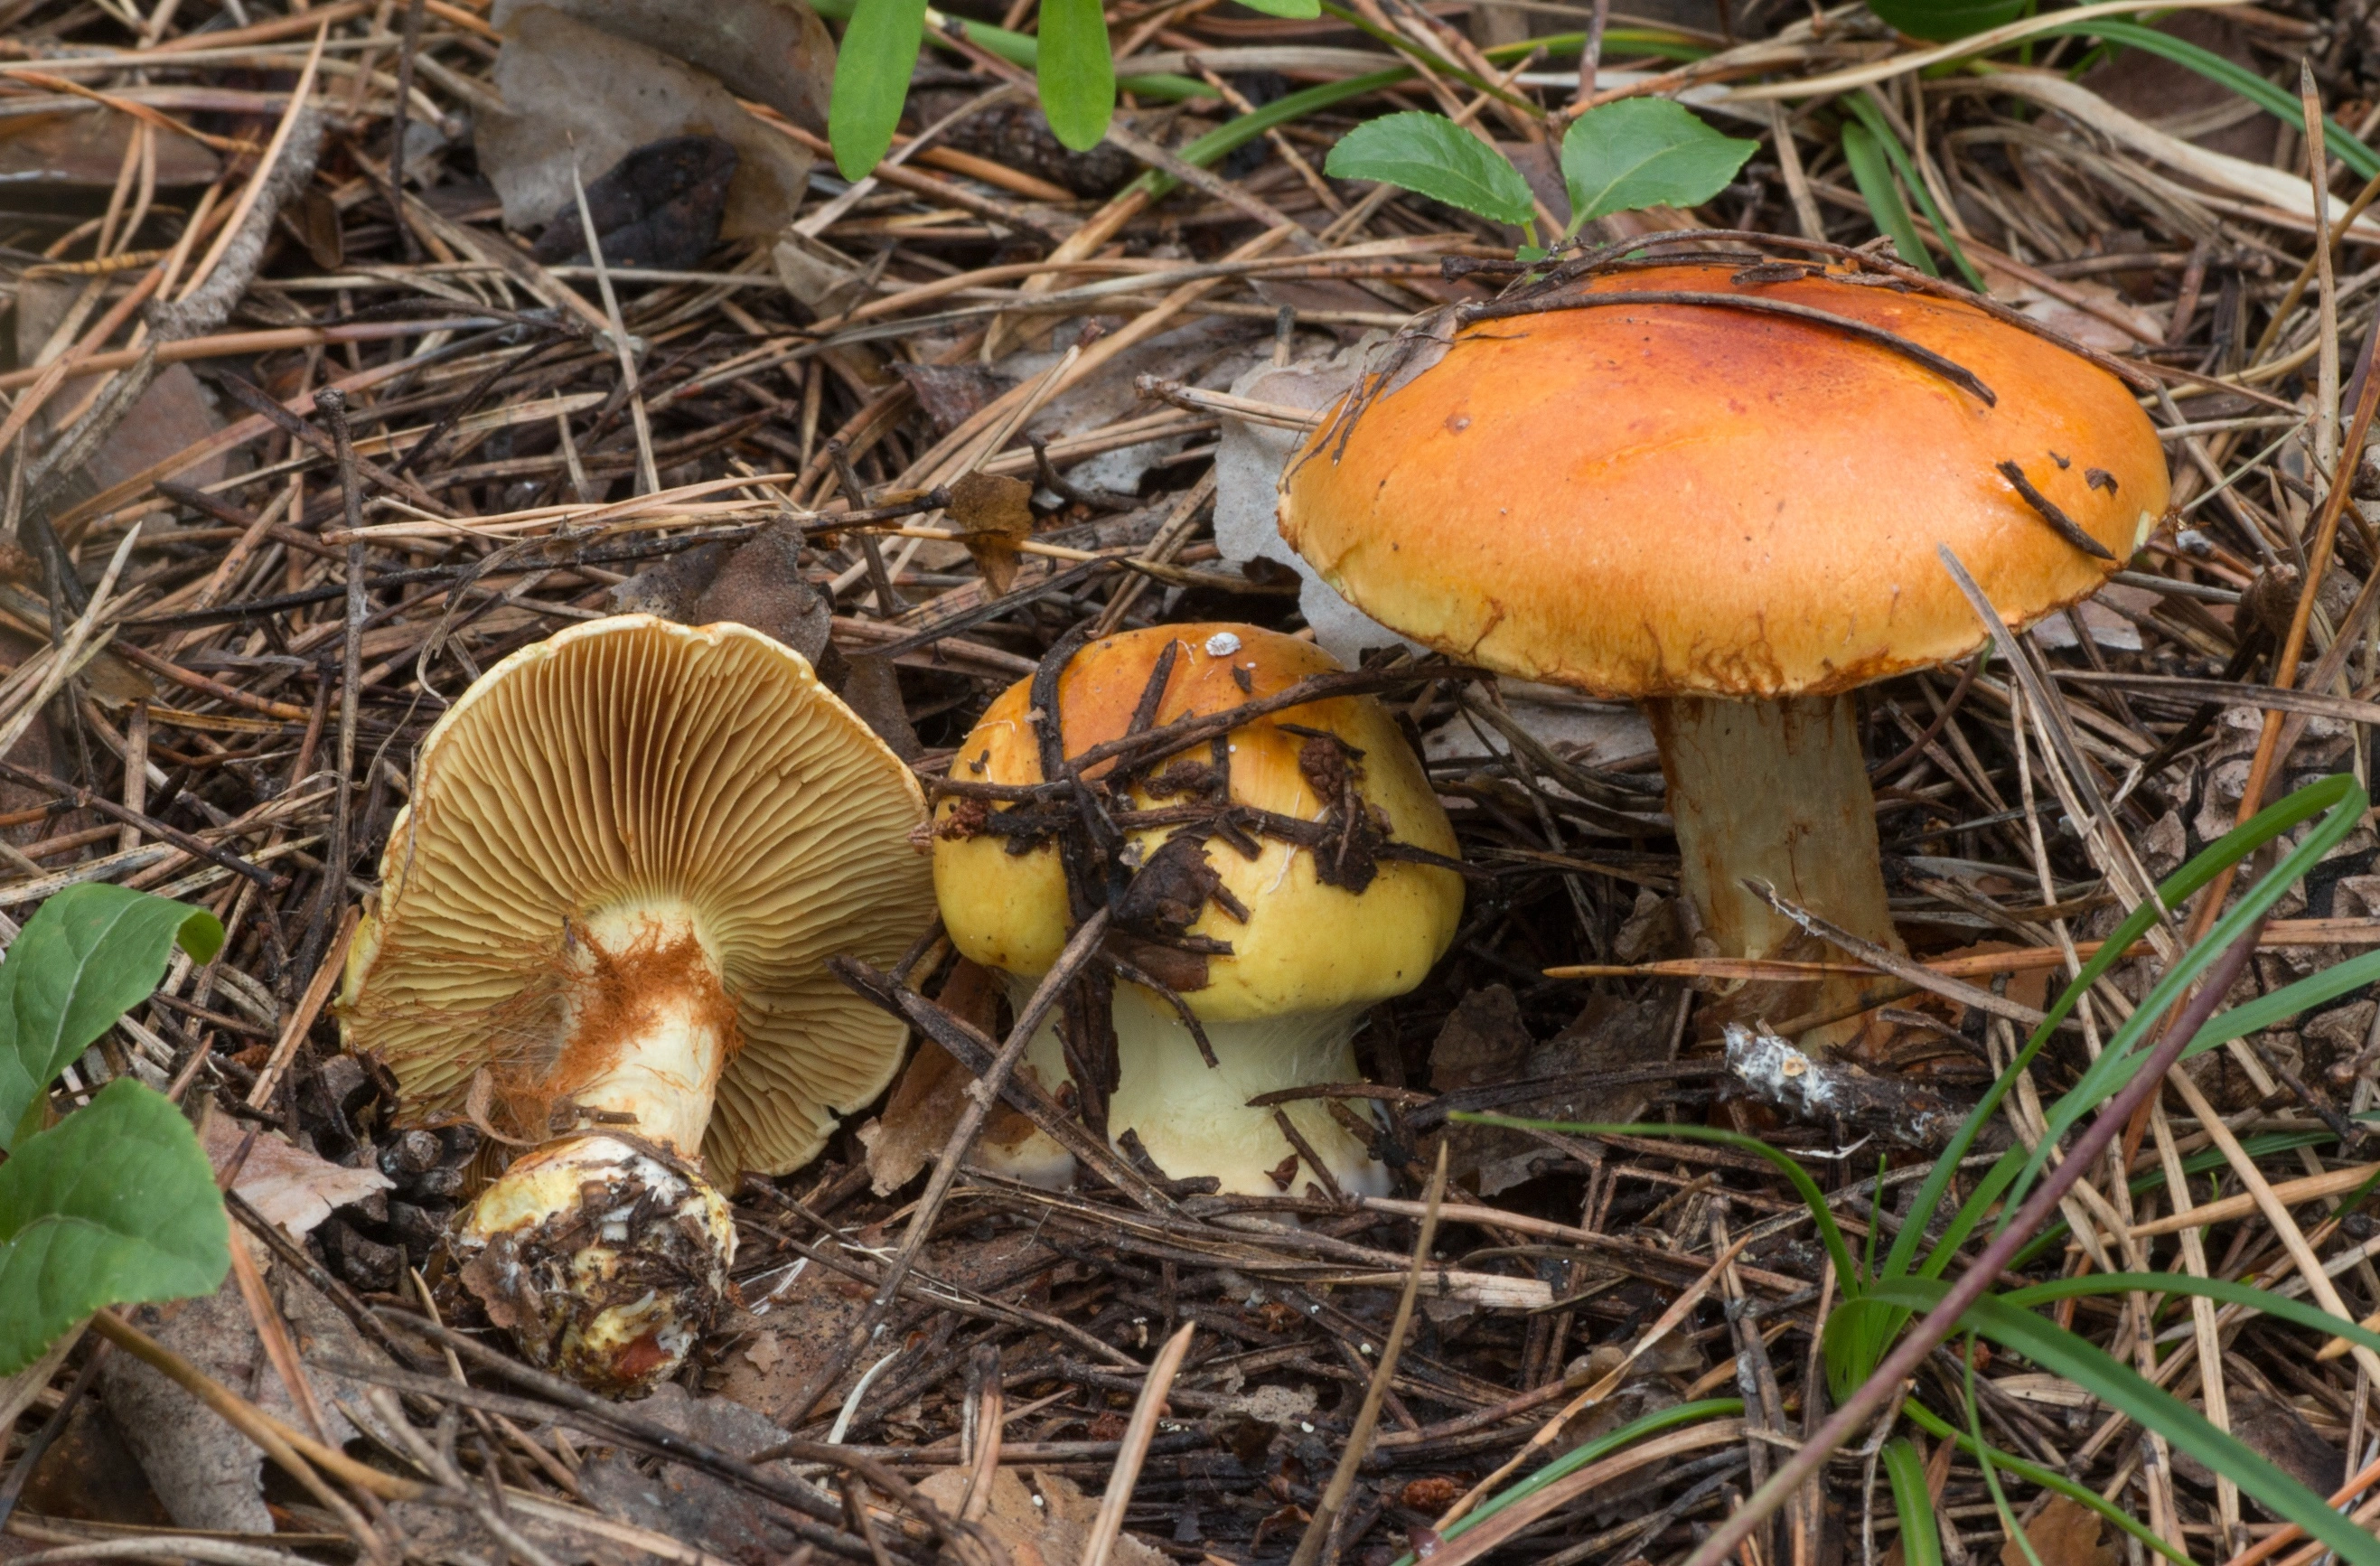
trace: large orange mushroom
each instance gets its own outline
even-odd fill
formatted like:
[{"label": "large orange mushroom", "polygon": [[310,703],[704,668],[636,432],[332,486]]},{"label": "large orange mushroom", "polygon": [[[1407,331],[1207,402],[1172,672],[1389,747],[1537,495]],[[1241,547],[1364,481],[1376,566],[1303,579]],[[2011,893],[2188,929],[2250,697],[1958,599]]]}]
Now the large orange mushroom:
[{"label": "large orange mushroom", "polygon": [[1374,382],[1333,411],[1282,480],[1282,535],[1354,604],[1408,637],[1501,672],[1644,703],[1659,746],[1688,896],[1721,953],[1761,957],[1800,946],[1801,929],[1746,883],[1754,880],[1863,940],[1895,948],[1853,694],[1861,685],[1973,653],[1988,635],[1938,552],[1948,547],[2010,626],[2022,626],[2092,593],[2144,540],[2168,506],[2168,471],[2155,429],[2115,374],[2000,313],[1890,272],[1731,260],[1628,262],[1556,291],[1467,311],[1437,362]]}]

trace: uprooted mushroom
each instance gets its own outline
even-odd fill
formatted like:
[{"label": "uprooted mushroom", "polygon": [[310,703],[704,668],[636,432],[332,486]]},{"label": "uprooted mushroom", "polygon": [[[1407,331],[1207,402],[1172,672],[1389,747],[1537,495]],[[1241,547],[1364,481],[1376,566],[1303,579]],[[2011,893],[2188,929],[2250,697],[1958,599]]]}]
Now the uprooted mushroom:
[{"label": "uprooted mushroom", "polygon": [[495,665],[447,711],[420,747],[410,802],[385,850],[379,905],[357,935],[339,1013],[349,1049],[377,1055],[395,1073],[412,1123],[468,1116],[517,1156],[466,1211],[455,1240],[465,1282],[535,1362],[613,1394],[647,1390],[674,1369],[725,1305],[735,1233],[720,1190],[742,1171],[785,1172],[815,1158],[838,1114],[875,1098],[899,1063],[905,1030],[839,983],[823,965],[836,953],[888,963],[931,920],[930,876],[910,839],[924,801],[906,767],[785,648],[738,625],[691,628],[630,614],[572,627]]}]

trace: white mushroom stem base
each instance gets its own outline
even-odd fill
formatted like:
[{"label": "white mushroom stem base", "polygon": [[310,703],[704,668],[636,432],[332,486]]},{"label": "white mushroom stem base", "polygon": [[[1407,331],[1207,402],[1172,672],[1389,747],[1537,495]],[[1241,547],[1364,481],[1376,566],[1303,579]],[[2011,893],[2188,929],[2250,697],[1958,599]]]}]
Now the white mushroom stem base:
[{"label": "white mushroom stem base", "polygon": [[693,1168],[735,1035],[733,1017],[712,962],[683,909],[641,905],[604,913],[574,932],[564,1014],[564,1047],[541,1086],[516,1110],[516,1122],[545,1111],[548,1099],[565,1099],[587,1120],[618,1132],[573,1135],[516,1159],[468,1211],[455,1235],[466,1283],[534,1362],[613,1396],[644,1392],[672,1373],[725,1311],[736,1235],[725,1200]]},{"label": "white mushroom stem base", "polygon": [[[1236,1022],[1201,1022],[1219,1063],[1208,1066],[1187,1027],[1169,1005],[1133,984],[1117,983],[1112,1014],[1118,1043],[1119,1086],[1110,1101],[1108,1122],[1111,1140],[1132,1130],[1157,1166],[1174,1181],[1214,1176],[1225,1194],[1279,1196],[1284,1189],[1273,1177],[1291,1159],[1290,1194],[1321,1183],[1281,1131],[1273,1110],[1247,1108],[1248,1099],[1281,1089],[1362,1080],[1352,1042],[1364,1009],[1349,1008]],[[1301,1099],[1281,1107],[1342,1191],[1378,1196],[1390,1188],[1387,1171],[1320,1099]],[[970,1159],[981,1167],[1038,1184],[1062,1185],[1074,1174],[1074,1159],[1038,1130],[1008,1147],[980,1141]],[[1024,1063],[1047,1090],[1069,1079],[1054,1023],[1045,1025],[1028,1045]],[[1021,1007],[1035,981],[1011,977],[1014,1002]],[[1373,1118],[1368,1103],[1352,1099],[1345,1104],[1360,1121]]]},{"label": "white mushroom stem base", "polygon": [[[1786,900],[1866,941],[1900,951],[1883,881],[1873,798],[1859,734],[1855,698],[1848,695],[1760,701],[1677,698],[1645,703],[1659,750],[1682,858],[1682,887],[1722,956],[1814,955],[1802,929],[1746,888],[1746,880],[1766,880]],[[1858,976],[1841,975],[1796,988],[1797,1006],[1803,1014],[1852,1001],[1864,986]]]},{"label": "white mushroom stem base", "polygon": [[597,1135],[554,1143],[516,1161],[470,1208],[455,1237],[465,1282],[534,1363],[610,1396],[628,1396],[649,1390],[675,1369],[725,1309],[735,1235],[728,1206],[712,1185],[676,1162],[614,1137]]}]

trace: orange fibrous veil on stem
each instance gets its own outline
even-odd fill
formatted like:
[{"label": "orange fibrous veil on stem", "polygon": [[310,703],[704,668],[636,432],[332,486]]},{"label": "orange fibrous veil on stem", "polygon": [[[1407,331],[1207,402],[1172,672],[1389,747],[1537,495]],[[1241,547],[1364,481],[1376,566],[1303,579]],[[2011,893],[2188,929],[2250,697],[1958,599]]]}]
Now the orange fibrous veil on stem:
[{"label": "orange fibrous veil on stem", "polygon": [[[690,1025],[718,1040],[720,1066],[735,1056],[742,1045],[737,1009],[723,987],[716,963],[692,928],[681,922],[650,919],[641,921],[630,941],[615,949],[590,936],[584,925],[565,924],[557,965],[555,1027],[558,1050],[540,1071],[516,1064],[501,1075],[501,1096],[516,1102],[531,1124],[547,1125],[554,1111],[619,1068],[639,1049],[671,1027]],[[697,1148],[679,1149],[690,1158]]]},{"label": "orange fibrous veil on stem", "polygon": [[[632,1061],[639,1049],[673,1028],[691,1027],[716,1041],[719,1068],[735,1059],[745,1045],[736,1004],[722,982],[718,964],[687,920],[667,917],[637,917],[630,913],[626,941],[596,939],[586,919],[566,920],[557,937],[532,957],[509,950],[485,960],[492,972],[534,975],[515,992],[473,1016],[451,1014],[447,1021],[477,1037],[492,1094],[485,1110],[490,1130],[518,1144],[531,1145],[577,1130],[595,1130],[613,1122],[593,1120],[606,1106],[586,1102],[587,1091]],[[437,1100],[419,1099],[415,1117],[462,1109],[465,1083]],[[712,1083],[690,1085],[707,1099]],[[692,1159],[699,1149],[683,1147],[679,1153]]]}]

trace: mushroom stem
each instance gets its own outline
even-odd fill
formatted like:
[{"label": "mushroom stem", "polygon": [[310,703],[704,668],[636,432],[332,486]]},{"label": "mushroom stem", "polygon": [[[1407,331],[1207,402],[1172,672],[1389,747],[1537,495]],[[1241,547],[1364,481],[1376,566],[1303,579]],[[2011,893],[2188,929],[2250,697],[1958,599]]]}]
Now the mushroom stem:
[{"label": "mushroom stem", "polygon": [[641,1393],[675,1370],[691,1348],[724,1315],[735,1236],[731,1212],[720,1193],[686,1165],[640,1144],[597,1134],[565,1138],[519,1158],[480,1195],[458,1228],[455,1245],[465,1282],[498,1326],[510,1329],[530,1361],[612,1396]]},{"label": "mushroom stem", "polygon": [[[1273,1108],[1248,1108],[1248,1099],[1281,1089],[1363,1080],[1352,1042],[1366,1008],[1354,1006],[1243,1020],[1201,1022],[1218,1064],[1207,1065],[1187,1028],[1170,1006],[1135,984],[1118,982],[1111,1014],[1117,1037],[1119,1083],[1108,1104],[1111,1138],[1133,1131],[1160,1170],[1174,1181],[1214,1176],[1225,1194],[1278,1196],[1284,1190],[1273,1176],[1287,1159],[1297,1159],[1289,1190],[1320,1183],[1280,1130]],[[1322,1099],[1302,1099],[1281,1107],[1342,1192],[1378,1196],[1389,1190],[1387,1171],[1372,1157],[1367,1144],[1342,1125]],[[1039,1133],[1011,1149],[978,1144],[976,1161],[1036,1184],[1064,1184],[1073,1161]],[[1051,1023],[1028,1044],[1026,1062],[1046,1085],[1067,1080],[1062,1048]],[[1018,996],[1030,992],[1033,980],[1012,978]],[[1348,1106],[1368,1120],[1368,1105]]]},{"label": "mushroom stem", "polygon": [[[1721,955],[1761,958],[1810,953],[1803,931],[1745,888],[1746,879],[1768,881],[1783,898],[1860,937],[1896,951],[1901,949],[1889,914],[1854,696],[1842,695],[1753,701],[1674,697],[1645,704],[1659,747],[1682,860],[1682,886]],[[1852,999],[1862,987],[1856,975],[1837,975],[1800,989],[1815,1009]]]},{"label": "mushroom stem", "polygon": [[[546,1080],[586,1122],[613,1129],[567,1136],[518,1159],[480,1195],[457,1234],[467,1282],[534,1358],[601,1390],[634,1392],[671,1372],[723,1311],[735,1234],[723,1198],[694,1170],[720,1078],[737,1040],[734,1017],[714,962],[682,909],[634,906],[604,913],[572,933],[563,1008],[565,1045]],[[540,1095],[513,1107],[516,1123],[549,1111]]]}]

